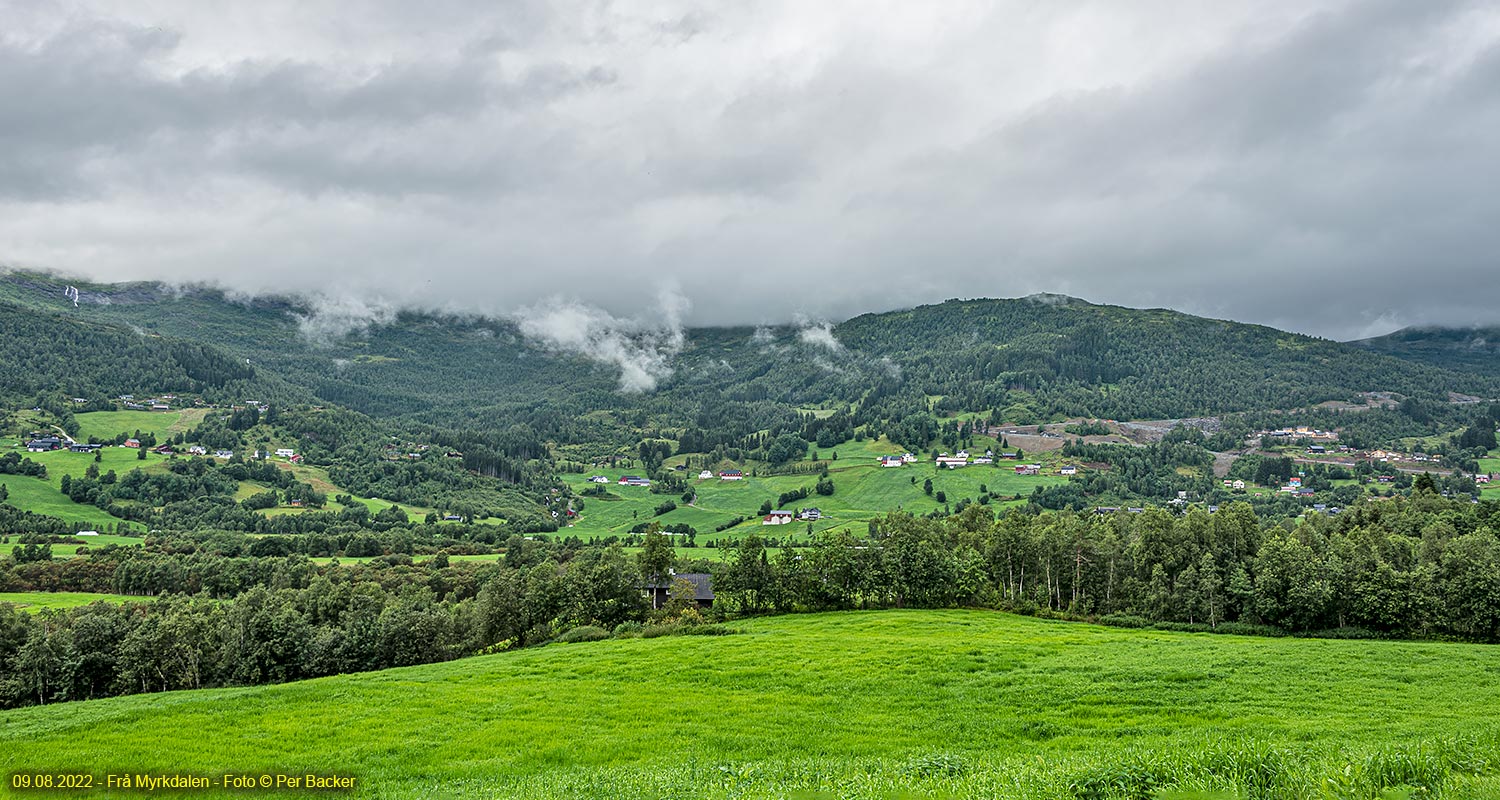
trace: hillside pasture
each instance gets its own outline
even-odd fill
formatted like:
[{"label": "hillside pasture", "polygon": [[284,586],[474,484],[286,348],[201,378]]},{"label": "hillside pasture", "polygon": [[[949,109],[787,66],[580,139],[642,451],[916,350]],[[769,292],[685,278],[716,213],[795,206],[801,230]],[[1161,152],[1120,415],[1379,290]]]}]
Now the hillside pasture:
[{"label": "hillside pasture", "polygon": [[[761,526],[759,509],[764,501],[775,503],[779,495],[805,487],[811,490],[818,481],[817,473],[747,477],[743,480],[697,479],[698,469],[687,469],[688,487],[698,495],[692,507],[684,504],[679,494],[654,494],[649,488],[617,485],[620,475],[639,474],[639,470],[609,469],[562,476],[577,495],[592,485],[586,479],[595,474],[609,478],[606,497],[582,497],[584,508],[570,533],[581,536],[626,534],[635,524],[656,520],[665,525],[684,522],[698,530],[698,542],[724,535],[739,537],[751,532],[806,539],[807,523],[802,521],[782,526]],[[944,492],[949,508],[962,499],[977,500],[983,488],[998,498],[991,503],[998,508],[1017,495],[1024,497],[1036,488],[1068,480],[1055,474],[1055,464],[1048,465],[1048,474],[1024,477],[1014,473],[1014,461],[1000,461],[992,465],[974,465],[953,470],[941,469],[926,461],[895,468],[881,467],[874,457],[846,458],[840,447],[840,460],[826,462],[835,490],[832,496],[811,495],[788,505],[795,508],[818,507],[826,516],[813,524],[814,532],[842,528],[862,533],[868,520],[898,509],[921,515],[943,507],[936,499],[937,492]],[[717,535],[713,529],[738,516],[748,521]],[[655,508],[671,499],[679,508],[657,517]],[[929,478],[934,484],[933,496],[926,495],[923,486]]]},{"label": "hillside pasture", "polygon": [[272,686],[177,692],[0,712],[0,769],[156,772],[338,774],[359,776],[353,797],[548,798],[968,797],[1121,799],[1164,797],[1162,790],[1191,790],[1197,796],[1296,800],[1407,797],[1479,798],[1499,793],[1500,649],[1480,645],[1255,638],[1106,628],[977,611],[894,611],[800,615],[740,622],[741,635],[617,640],[536,648],[446,663]]},{"label": "hillside pasture", "polygon": [[[135,536],[125,536],[105,534],[95,536],[75,537],[83,544],[51,544],[50,548],[54,558],[65,558],[74,556],[81,545],[93,550],[101,549],[112,544],[124,547],[134,546],[142,544],[145,539]],[[8,542],[0,543],[0,555],[8,554],[17,547],[23,546],[17,541],[18,536],[11,535]]]},{"label": "hillside pasture", "polygon": [[64,609],[88,605],[95,602],[104,602],[117,604],[131,602],[152,602],[155,598],[112,594],[76,592],[0,592],[0,604],[11,604],[29,612],[37,612],[47,609]]},{"label": "hillside pasture", "polygon": [[6,503],[20,509],[59,518],[71,523],[96,528],[107,526],[111,529],[122,524],[132,528],[142,528],[138,523],[130,523],[112,516],[95,506],[76,503],[64,494],[52,482],[34,477],[14,475],[0,475],[0,483],[7,487],[8,495]]},{"label": "hillside pasture", "polygon": [[75,415],[80,430],[74,437],[80,441],[88,441],[91,436],[103,441],[113,441],[120,433],[133,434],[138,430],[144,433],[153,433],[160,442],[177,433],[183,433],[197,426],[208,413],[208,409],[196,408],[161,412],[131,410],[87,412]]}]

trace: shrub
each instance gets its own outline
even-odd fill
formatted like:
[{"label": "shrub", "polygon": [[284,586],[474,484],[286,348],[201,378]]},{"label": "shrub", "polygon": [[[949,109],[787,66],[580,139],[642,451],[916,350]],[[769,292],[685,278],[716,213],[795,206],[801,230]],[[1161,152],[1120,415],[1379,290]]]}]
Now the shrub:
[{"label": "shrub", "polygon": [[674,624],[655,624],[646,626],[640,631],[641,638],[656,638],[671,635],[681,626]]},{"label": "shrub", "polygon": [[1148,627],[1152,622],[1145,618],[1133,615],[1123,614],[1107,614],[1098,618],[1098,623],[1104,625],[1115,627],[1136,629]]},{"label": "shrub", "polygon": [[1286,635],[1285,631],[1273,626],[1239,622],[1225,622],[1220,624],[1214,629],[1216,633],[1226,634],[1256,636],[1280,637]]},{"label": "shrub", "polygon": [[601,627],[590,625],[585,625],[574,628],[565,632],[554,640],[560,643],[569,643],[599,641],[610,637],[610,633]]},{"label": "shrub", "polygon": [[642,623],[633,620],[620,623],[613,629],[613,635],[619,638],[634,637],[639,635],[643,628]]}]

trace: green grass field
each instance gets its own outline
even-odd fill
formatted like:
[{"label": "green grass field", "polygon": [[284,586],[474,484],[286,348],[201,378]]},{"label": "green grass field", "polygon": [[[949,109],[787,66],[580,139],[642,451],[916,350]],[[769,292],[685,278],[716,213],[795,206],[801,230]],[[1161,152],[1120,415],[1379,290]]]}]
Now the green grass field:
[{"label": "green grass field", "polygon": [[81,441],[87,441],[91,436],[102,440],[112,440],[120,433],[132,434],[136,431],[153,433],[159,440],[180,432],[185,432],[197,426],[207,414],[208,409],[186,409],[163,412],[139,411],[99,411],[77,414],[75,418],[79,425],[79,433],[74,436]]},{"label": "green grass field", "polygon": [[[1475,645],[1249,638],[1123,630],[973,611],[820,614],[740,622],[743,635],[620,640],[546,647],[428,666],[267,687],[178,692],[0,712],[0,773],[36,770],[225,773],[331,773],[358,776],[358,797],[547,798],[1150,798],[1206,795],[1157,795],[1155,788],[1174,785],[1223,798],[1495,797],[1499,795],[1500,649]],[[1433,784],[1438,793],[1381,795],[1382,789],[1403,784]]]},{"label": "green grass field", "polygon": [[[110,544],[114,544],[122,546],[132,546],[141,544],[144,540],[138,537],[103,534],[96,536],[78,537],[91,549],[101,549]],[[54,558],[70,557],[76,554],[79,545],[63,544],[52,544],[51,549]],[[21,546],[16,540],[18,536],[9,536],[10,542],[0,543],[0,555],[7,554],[17,547]]]},{"label": "green grass field", "polygon": [[[898,452],[886,442],[866,442],[845,444],[821,454],[839,453],[839,460],[828,463],[836,492],[831,496],[812,495],[791,505],[818,508],[827,516],[813,525],[815,531],[843,528],[862,533],[868,520],[897,509],[923,514],[943,506],[934,498],[939,490],[945,493],[949,507],[963,498],[977,499],[982,486],[991,493],[1005,497],[1030,494],[1034,488],[1066,481],[1055,473],[1036,476],[1019,476],[1014,473],[1015,462],[1004,461],[952,470],[937,470],[932,463],[922,462],[898,468],[884,468],[876,461],[877,455]],[[613,469],[562,476],[577,494],[589,486],[588,477],[601,473],[610,479],[607,498],[583,497],[584,510],[569,533],[580,536],[622,534],[638,523],[657,519],[664,525],[685,522],[698,530],[698,543],[723,537],[738,538],[752,531],[782,537],[806,538],[807,523],[801,521],[783,526],[761,526],[758,511],[763,501],[775,502],[780,494],[816,484],[817,474],[752,477],[739,481],[699,480],[696,469],[688,469],[689,486],[697,492],[697,502],[691,507],[683,505],[680,496],[654,494],[646,487],[619,486],[616,482],[621,475],[639,474],[639,470]],[[737,516],[744,516],[748,521],[719,535],[713,529]],[[680,505],[677,509],[656,518],[654,508],[669,498]],[[929,478],[934,482],[934,496],[925,495],[922,484]],[[1041,461],[1053,468],[1054,457]],[[1010,501],[993,501],[996,508]]]},{"label": "green grass field", "polygon": [[[90,526],[114,526],[123,522],[95,506],[76,503],[66,496],[52,482],[28,476],[4,475],[0,477],[0,483],[6,486],[9,495],[6,503],[20,509],[60,518],[69,522],[84,524]],[[128,527],[141,527],[129,523]]]},{"label": "green grass field", "polygon": [[130,602],[151,602],[155,598],[110,594],[103,594],[76,592],[14,592],[8,593],[0,592],[0,604],[6,603],[13,604],[28,611],[38,611],[50,608],[69,608],[86,605],[95,602],[123,603]]}]

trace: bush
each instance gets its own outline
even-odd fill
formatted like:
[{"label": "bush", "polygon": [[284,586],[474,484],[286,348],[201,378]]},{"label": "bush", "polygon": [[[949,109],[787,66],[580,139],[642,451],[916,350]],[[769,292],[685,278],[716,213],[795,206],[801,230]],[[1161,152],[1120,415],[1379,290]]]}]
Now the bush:
[{"label": "bush", "polygon": [[717,624],[700,624],[686,625],[678,622],[648,625],[642,628],[639,634],[641,638],[656,638],[664,636],[679,636],[683,635],[704,636],[713,636],[737,634],[740,630]]},{"label": "bush", "polygon": [[613,635],[620,638],[634,637],[639,635],[644,626],[641,622],[631,620],[620,623],[613,629]]},{"label": "bush", "polygon": [[1379,633],[1363,628],[1355,626],[1346,626],[1337,628],[1313,631],[1298,635],[1308,638],[1331,639],[1370,639],[1383,638]]},{"label": "bush", "polygon": [[1125,614],[1108,614],[1098,618],[1098,623],[1104,625],[1115,627],[1137,629],[1147,627],[1152,624],[1150,620],[1137,616]]},{"label": "bush", "polygon": [[599,641],[610,637],[610,633],[601,627],[590,625],[586,625],[567,630],[554,641],[561,643],[569,643]]},{"label": "bush", "polygon": [[1286,636],[1284,631],[1273,626],[1238,622],[1225,622],[1220,624],[1214,629],[1216,633],[1238,635],[1277,637]]},{"label": "bush", "polygon": [[708,636],[716,636],[738,634],[741,630],[718,624],[698,624],[700,625],[684,626],[673,635]]},{"label": "bush", "polygon": [[648,639],[671,635],[682,626],[674,624],[653,624],[642,628],[640,632],[640,637]]}]

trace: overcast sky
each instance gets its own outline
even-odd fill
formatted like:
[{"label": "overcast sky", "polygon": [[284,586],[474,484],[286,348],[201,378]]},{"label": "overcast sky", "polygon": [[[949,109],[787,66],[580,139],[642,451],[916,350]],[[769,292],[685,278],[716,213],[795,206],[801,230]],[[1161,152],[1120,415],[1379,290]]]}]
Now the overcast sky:
[{"label": "overcast sky", "polygon": [[307,292],[493,313],[575,299],[622,317],[652,318],[665,291],[689,323],[760,323],[832,318],[947,299],[1050,291],[1132,306],[1163,306],[1340,338],[1384,332],[1408,323],[1500,323],[1500,9],[1489,3],[1395,0],[1367,2],[941,2],[568,3],[429,0],[421,2],[0,1],[0,264],[54,269],[99,278],[210,281],[249,291]]}]

